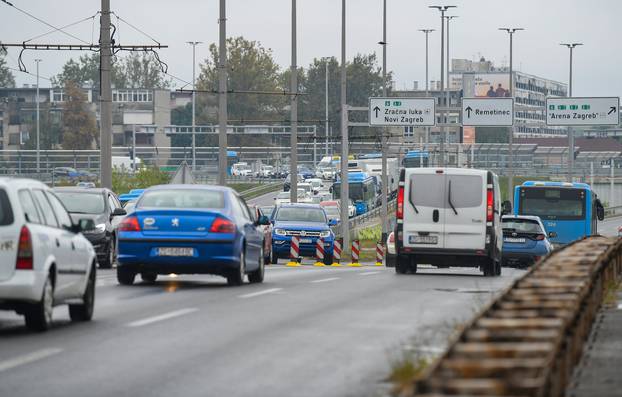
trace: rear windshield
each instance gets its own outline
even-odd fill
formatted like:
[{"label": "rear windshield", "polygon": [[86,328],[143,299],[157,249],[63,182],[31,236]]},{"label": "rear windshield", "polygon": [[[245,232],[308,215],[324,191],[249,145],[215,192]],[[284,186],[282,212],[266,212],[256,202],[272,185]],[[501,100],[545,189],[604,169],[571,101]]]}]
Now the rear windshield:
[{"label": "rear windshield", "polygon": [[520,189],[520,196],[519,213],[521,214],[538,216],[542,219],[553,220],[580,220],[585,218],[585,207],[586,199],[585,190],[581,189],[548,187],[526,187]]},{"label": "rear windshield", "polygon": [[413,174],[410,178],[410,192],[409,197],[411,203],[418,207],[451,208],[449,201],[449,195],[451,189],[451,201],[455,208],[463,208],[478,207],[482,205],[483,197],[482,177],[475,175],[452,175],[448,176],[441,174]]},{"label": "rear windshield", "polygon": [[13,224],[14,218],[12,208],[7,194],[4,189],[0,189],[0,226],[5,226]]},{"label": "rear windshield", "polygon": [[280,208],[276,215],[276,221],[314,222],[327,223],[324,211],[320,208],[310,208],[292,207],[290,208]]},{"label": "rear windshield", "polygon": [[191,189],[179,190],[157,190],[144,192],[136,207],[141,208],[145,207],[150,208],[203,208],[224,209],[224,196],[223,192],[218,191]]},{"label": "rear windshield", "polygon": [[99,193],[87,193],[69,192],[55,191],[56,194],[66,208],[68,212],[81,214],[100,214],[104,212],[105,208],[104,196]]},{"label": "rear windshield", "polygon": [[507,231],[521,233],[525,233],[544,234],[538,222],[534,220],[528,219],[502,219],[502,227],[504,231]]}]

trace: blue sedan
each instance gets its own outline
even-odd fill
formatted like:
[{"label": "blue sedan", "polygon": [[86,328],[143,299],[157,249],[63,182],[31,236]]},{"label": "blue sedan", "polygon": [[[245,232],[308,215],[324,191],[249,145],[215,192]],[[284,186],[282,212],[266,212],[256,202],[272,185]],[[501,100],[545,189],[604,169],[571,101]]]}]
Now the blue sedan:
[{"label": "blue sedan", "polygon": [[539,217],[535,216],[517,215],[507,215],[502,217],[503,239],[503,265],[511,267],[518,267],[523,268],[531,265],[538,261],[541,257],[545,256],[553,250],[552,245],[548,239],[543,225]]},{"label": "blue sedan", "polygon": [[250,283],[262,283],[264,276],[263,234],[256,226],[269,224],[269,220],[263,216],[257,219],[241,197],[231,188],[203,185],[160,185],[145,190],[136,204],[133,213],[127,216],[118,227],[118,255],[117,278],[120,284],[131,285],[138,273],[145,282],[155,282],[158,274],[213,274],[226,277],[229,285],[241,285],[247,275]]}]

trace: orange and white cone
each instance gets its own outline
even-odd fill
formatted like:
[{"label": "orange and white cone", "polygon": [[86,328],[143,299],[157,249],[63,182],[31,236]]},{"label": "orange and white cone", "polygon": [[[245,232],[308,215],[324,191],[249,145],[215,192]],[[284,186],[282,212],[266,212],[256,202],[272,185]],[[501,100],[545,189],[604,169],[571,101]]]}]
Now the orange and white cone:
[{"label": "orange and white cone", "polygon": [[341,238],[334,240],[333,249],[333,262],[331,266],[334,267],[339,267],[342,265],[340,264],[341,258],[343,239]]},{"label": "orange and white cone", "polygon": [[352,241],[351,250],[351,257],[352,261],[349,266],[354,267],[359,267],[362,265],[359,263],[360,249],[360,245],[359,240],[354,240]]},{"label": "orange and white cone", "polygon": [[298,260],[299,258],[299,251],[300,237],[296,236],[292,236],[290,246],[290,261],[285,265],[291,267],[295,267],[300,266],[300,264]]},{"label": "orange and white cone", "polygon": [[382,266],[384,257],[385,247],[383,243],[381,242],[377,242],[376,247],[376,266]]},{"label": "orange and white cone", "polygon": [[324,247],[324,239],[319,237],[316,241],[316,261],[313,266],[319,267],[323,267],[325,266],[324,261],[325,254]]}]

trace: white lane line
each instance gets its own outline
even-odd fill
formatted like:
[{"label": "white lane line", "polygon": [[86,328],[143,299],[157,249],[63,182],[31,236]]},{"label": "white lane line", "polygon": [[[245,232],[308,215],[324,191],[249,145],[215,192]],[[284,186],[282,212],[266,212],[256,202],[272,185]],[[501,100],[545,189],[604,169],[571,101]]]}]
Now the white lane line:
[{"label": "white lane line", "polygon": [[368,272],[363,272],[358,274],[361,276],[365,276],[370,275],[382,273],[379,271],[370,271]]},{"label": "white lane line", "polygon": [[331,278],[320,279],[316,280],[310,281],[310,283],[320,283],[333,281],[341,279],[338,277],[333,277]]},{"label": "white lane line", "polygon": [[157,322],[166,320],[184,315],[194,312],[198,310],[197,308],[185,308],[187,309],[182,309],[166,313],[156,316],[150,317],[132,322],[127,324],[128,327],[138,327],[150,324]]},{"label": "white lane line", "polygon": [[240,298],[250,298],[263,295],[272,293],[277,292],[282,290],[282,288],[271,288],[273,289],[268,289],[261,291],[253,293],[246,294],[238,296]]},{"label": "white lane line", "polygon": [[6,371],[13,368],[31,363],[37,361],[41,360],[48,357],[62,352],[62,349],[58,348],[46,348],[29,353],[24,355],[0,362],[0,372]]}]

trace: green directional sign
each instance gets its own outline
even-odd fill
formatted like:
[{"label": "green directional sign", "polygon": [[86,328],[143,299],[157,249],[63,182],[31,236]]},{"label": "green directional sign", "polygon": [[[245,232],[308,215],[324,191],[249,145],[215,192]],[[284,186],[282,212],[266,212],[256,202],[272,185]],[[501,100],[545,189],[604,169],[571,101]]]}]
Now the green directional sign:
[{"label": "green directional sign", "polygon": [[372,98],[369,99],[369,122],[370,126],[431,126],[435,125],[435,98]]},{"label": "green directional sign", "polygon": [[550,126],[571,126],[594,125],[619,125],[619,97],[556,97],[546,99],[546,123]]}]

